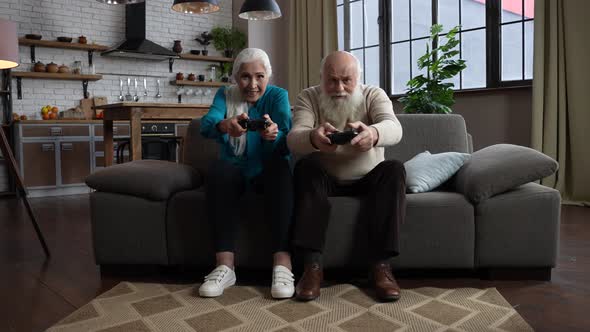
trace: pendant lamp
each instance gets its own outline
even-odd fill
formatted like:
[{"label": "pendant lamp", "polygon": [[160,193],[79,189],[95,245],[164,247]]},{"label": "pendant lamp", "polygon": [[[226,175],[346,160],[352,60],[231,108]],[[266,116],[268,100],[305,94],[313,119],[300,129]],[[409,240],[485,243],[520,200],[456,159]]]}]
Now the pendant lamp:
[{"label": "pendant lamp", "polygon": [[110,5],[124,5],[140,3],[146,1],[144,0],[96,0],[99,2],[104,3]]},{"label": "pendant lamp", "polygon": [[19,65],[19,59],[17,33],[16,23],[6,20],[0,18],[0,69],[8,69],[16,67]]},{"label": "pendant lamp", "polygon": [[216,12],[220,10],[219,1],[217,0],[174,0],[174,5],[173,3],[172,9],[178,12],[192,14],[204,14]]},{"label": "pendant lamp", "polygon": [[275,0],[246,0],[243,4],[239,13],[239,17],[243,19],[256,20],[266,20],[275,19],[281,17],[281,11],[278,5]]}]

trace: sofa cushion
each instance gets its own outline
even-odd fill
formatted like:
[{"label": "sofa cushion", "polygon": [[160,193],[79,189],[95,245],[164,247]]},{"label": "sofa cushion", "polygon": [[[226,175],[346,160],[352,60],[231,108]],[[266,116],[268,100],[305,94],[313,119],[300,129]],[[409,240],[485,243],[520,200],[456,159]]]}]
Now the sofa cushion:
[{"label": "sofa cushion", "polygon": [[416,193],[426,192],[436,188],[453,176],[471,155],[465,153],[451,152],[432,154],[428,150],[417,155],[410,160],[404,163],[406,174],[406,184],[407,192]]},{"label": "sofa cushion", "polygon": [[189,166],[166,161],[154,160],[138,160],[127,163],[111,166],[95,172],[86,178],[86,184],[97,191],[125,194],[135,196],[141,197],[152,200],[166,200],[175,192],[197,188],[202,184],[202,178],[198,172]]},{"label": "sofa cushion", "polygon": [[454,182],[455,189],[465,195],[474,203],[479,203],[490,197],[529,182],[534,181],[553,174],[558,168],[558,163],[550,157],[531,148],[509,144],[497,144],[474,152],[471,157],[457,173]]}]

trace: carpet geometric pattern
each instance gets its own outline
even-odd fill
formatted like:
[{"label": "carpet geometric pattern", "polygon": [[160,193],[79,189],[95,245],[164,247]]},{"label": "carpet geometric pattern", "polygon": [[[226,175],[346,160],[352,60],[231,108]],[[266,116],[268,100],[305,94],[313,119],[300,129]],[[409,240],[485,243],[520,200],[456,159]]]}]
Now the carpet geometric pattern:
[{"label": "carpet geometric pattern", "polygon": [[59,322],[47,331],[54,332],[77,331],[132,332],[181,331],[185,332],[206,331],[278,331],[283,332],[306,331],[343,331],[347,332],[404,331],[534,331],[495,288],[481,289],[466,288],[450,289],[428,288],[402,289],[401,299],[394,303],[379,303],[360,289],[350,284],[342,284],[322,289],[321,295],[316,301],[298,302],[290,299],[278,301],[271,298],[268,287],[235,286],[230,288],[219,298],[200,298],[196,290],[199,285],[182,285],[123,282],[104,293]]}]

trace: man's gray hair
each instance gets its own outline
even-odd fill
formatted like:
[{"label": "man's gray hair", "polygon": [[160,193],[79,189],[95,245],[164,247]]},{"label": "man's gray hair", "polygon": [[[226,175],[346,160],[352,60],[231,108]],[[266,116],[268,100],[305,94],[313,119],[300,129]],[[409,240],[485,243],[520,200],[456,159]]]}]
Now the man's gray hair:
[{"label": "man's gray hair", "polygon": [[[357,79],[360,79],[362,72],[362,67],[358,58],[351,53],[346,51],[339,51],[347,54],[354,58],[356,63],[357,67],[358,76]],[[324,67],[327,57],[331,55],[332,53],[327,55],[321,60],[320,67],[320,75],[323,76]]]},{"label": "man's gray hair", "polygon": [[232,73],[232,75],[236,81],[239,80],[237,76],[241,66],[244,63],[250,63],[258,61],[262,63],[265,68],[265,71],[269,79],[272,75],[272,69],[269,58],[266,52],[261,49],[255,48],[246,48],[241,51],[235,58]]}]

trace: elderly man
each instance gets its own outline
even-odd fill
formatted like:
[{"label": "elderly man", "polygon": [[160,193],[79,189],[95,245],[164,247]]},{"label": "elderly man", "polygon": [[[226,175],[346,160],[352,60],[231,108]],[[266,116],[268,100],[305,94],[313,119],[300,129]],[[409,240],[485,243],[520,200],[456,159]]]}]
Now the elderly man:
[{"label": "elderly man", "polygon": [[[384,159],[384,147],[398,143],[402,136],[402,128],[393,111],[392,104],[386,93],[381,88],[359,84],[361,70],[359,61],[351,53],[340,51],[330,54],[321,61],[321,85],[305,89],[297,98],[293,119],[293,127],[286,140],[291,151],[298,156],[310,154],[297,162],[294,172],[296,203],[296,215],[293,238],[294,243],[304,254],[304,273],[296,287],[296,298],[305,301],[312,300],[320,296],[320,284],[323,278],[321,258],[330,216],[331,206],[327,196],[358,196],[363,200],[363,214],[358,220],[367,224],[371,256],[370,279],[375,288],[377,297],[380,301],[393,301],[399,299],[400,289],[392,273],[389,260],[399,254],[399,227],[405,216],[405,172],[402,162]],[[330,139],[330,134],[355,130],[358,134],[345,144]]]}]

